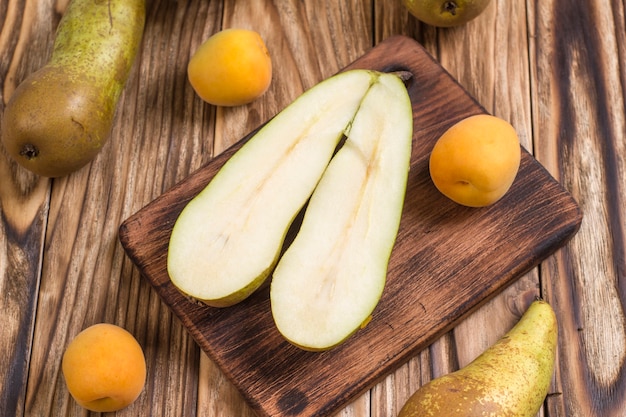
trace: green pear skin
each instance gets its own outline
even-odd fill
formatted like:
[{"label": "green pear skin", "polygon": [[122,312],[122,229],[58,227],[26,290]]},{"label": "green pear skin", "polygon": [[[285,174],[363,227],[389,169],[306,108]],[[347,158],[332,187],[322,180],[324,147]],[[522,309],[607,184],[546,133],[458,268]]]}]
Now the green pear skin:
[{"label": "green pear skin", "polygon": [[535,300],[512,329],[497,342],[464,368],[431,381],[416,391],[407,401],[397,417],[535,417],[547,395],[551,379],[554,371],[558,331],[556,317],[550,305],[542,300]]},{"label": "green pear skin", "polygon": [[26,78],[14,91],[5,110],[2,126],[2,140],[9,155],[21,165],[38,175],[48,177],[60,177],[77,170],[92,160],[98,153],[109,137],[118,101],[127,79],[142,38],[145,20],[145,0],[71,0],[58,26],[51,57],[46,65]]}]

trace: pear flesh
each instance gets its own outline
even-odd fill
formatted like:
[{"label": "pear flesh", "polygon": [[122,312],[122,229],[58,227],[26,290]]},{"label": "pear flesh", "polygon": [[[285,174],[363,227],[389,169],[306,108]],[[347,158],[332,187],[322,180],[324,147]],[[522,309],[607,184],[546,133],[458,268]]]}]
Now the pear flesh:
[{"label": "pear flesh", "polygon": [[397,417],[419,417],[423,416],[442,417],[485,417],[489,416],[510,417],[535,417],[547,395],[555,364],[557,340],[557,322],[551,306],[546,301],[536,300],[530,306],[516,325],[509,332],[466,367],[431,381],[416,391],[408,400]]},{"label": "pear flesh", "polygon": [[346,136],[346,141],[330,162],[308,204],[301,227],[294,241],[281,258],[273,274],[270,290],[271,309],[277,328],[286,339],[300,348],[316,351],[329,349],[343,342],[367,321],[380,299],[385,285],[388,262],[398,231],[405,193],[410,160],[413,123],[411,102],[404,84],[395,74],[381,74],[367,93]]},{"label": "pear flesh", "polygon": [[276,263],[289,227],[310,196],[319,181],[346,129],[354,118],[365,95],[377,78],[376,73],[364,70],[354,70],[339,74],[320,83],[307,91],[277,115],[261,129],[230,158],[203,191],[191,200],[178,217],[170,238],[167,262],[168,273],[174,285],[185,294],[216,307],[226,307],[242,301],[260,287],[270,274]]}]

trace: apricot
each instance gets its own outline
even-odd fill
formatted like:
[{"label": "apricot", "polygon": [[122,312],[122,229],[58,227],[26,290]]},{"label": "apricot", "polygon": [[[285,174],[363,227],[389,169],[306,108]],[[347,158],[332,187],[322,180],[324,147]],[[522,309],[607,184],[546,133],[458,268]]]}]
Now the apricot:
[{"label": "apricot", "polygon": [[189,81],[195,91],[204,101],[217,106],[237,106],[250,103],[265,93],[270,86],[272,75],[272,61],[265,44],[259,33],[252,30],[231,28],[218,32],[207,39],[195,52],[189,62],[187,70]]},{"label": "apricot", "polygon": [[510,123],[493,115],[481,114],[463,119],[447,130],[437,141],[430,155],[429,166],[432,181],[440,192],[458,204],[473,207],[481,207],[493,204],[505,195],[512,185],[519,169],[521,154],[520,142],[516,131]]},{"label": "apricot", "polygon": [[130,332],[116,325],[105,323],[100,323],[87,328],[78,334],[68,345],[63,355],[62,362],[62,372],[69,392],[78,404],[88,410],[99,412],[109,412],[122,409],[134,402],[142,391],[146,381],[146,363],[142,348]]}]

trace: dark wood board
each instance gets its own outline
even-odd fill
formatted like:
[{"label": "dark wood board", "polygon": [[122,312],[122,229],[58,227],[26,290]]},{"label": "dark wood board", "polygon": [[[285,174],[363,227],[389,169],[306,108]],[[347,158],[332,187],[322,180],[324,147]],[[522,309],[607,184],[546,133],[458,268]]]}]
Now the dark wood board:
[{"label": "dark wood board", "polygon": [[271,314],[267,286],[239,305],[222,309],[212,308],[188,299],[172,285],[165,269],[169,235],[178,215],[188,201],[201,191],[223,164],[250,136],[243,139],[129,218],[120,227],[120,240],[128,255],[200,346],[232,382],[259,416],[330,416],[431,343],[473,311],[567,242],[580,227],[581,213],[572,196],[524,149],[519,173],[510,191],[495,205],[478,209],[459,206],[441,195],[432,184],[428,172],[428,156],[437,138],[449,127],[462,118],[485,111],[418,43],[408,37],[396,36],[382,42],[348,67],[386,71],[405,70],[414,74],[407,84],[414,111],[414,132],[410,174],[399,234],[390,260],[385,291],[369,325],[338,347],[322,353],[306,352],[287,343],[275,329]]}]

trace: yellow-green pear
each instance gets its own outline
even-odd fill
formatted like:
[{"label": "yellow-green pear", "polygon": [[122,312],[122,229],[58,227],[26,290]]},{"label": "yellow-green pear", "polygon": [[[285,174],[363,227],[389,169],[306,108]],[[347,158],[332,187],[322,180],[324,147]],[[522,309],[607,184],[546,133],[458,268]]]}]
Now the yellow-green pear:
[{"label": "yellow-green pear", "polygon": [[26,78],[13,93],[5,109],[2,127],[2,140],[9,155],[22,166],[39,175],[49,177],[59,177],[77,170],[92,160],[100,150],[109,136],[119,97],[124,87],[142,37],[145,18],[145,0],[71,0],[58,26],[51,58],[46,65]]},{"label": "yellow-green pear", "polygon": [[554,312],[549,304],[542,300],[535,300],[512,329],[497,342],[464,368],[431,381],[416,391],[408,400],[397,417],[534,417],[540,409],[547,394],[554,370],[557,341],[557,324]]},{"label": "yellow-green pear", "polygon": [[403,3],[411,14],[421,21],[430,25],[438,27],[449,27],[462,25],[475,18],[482,13],[489,4],[490,0],[403,0]]}]

